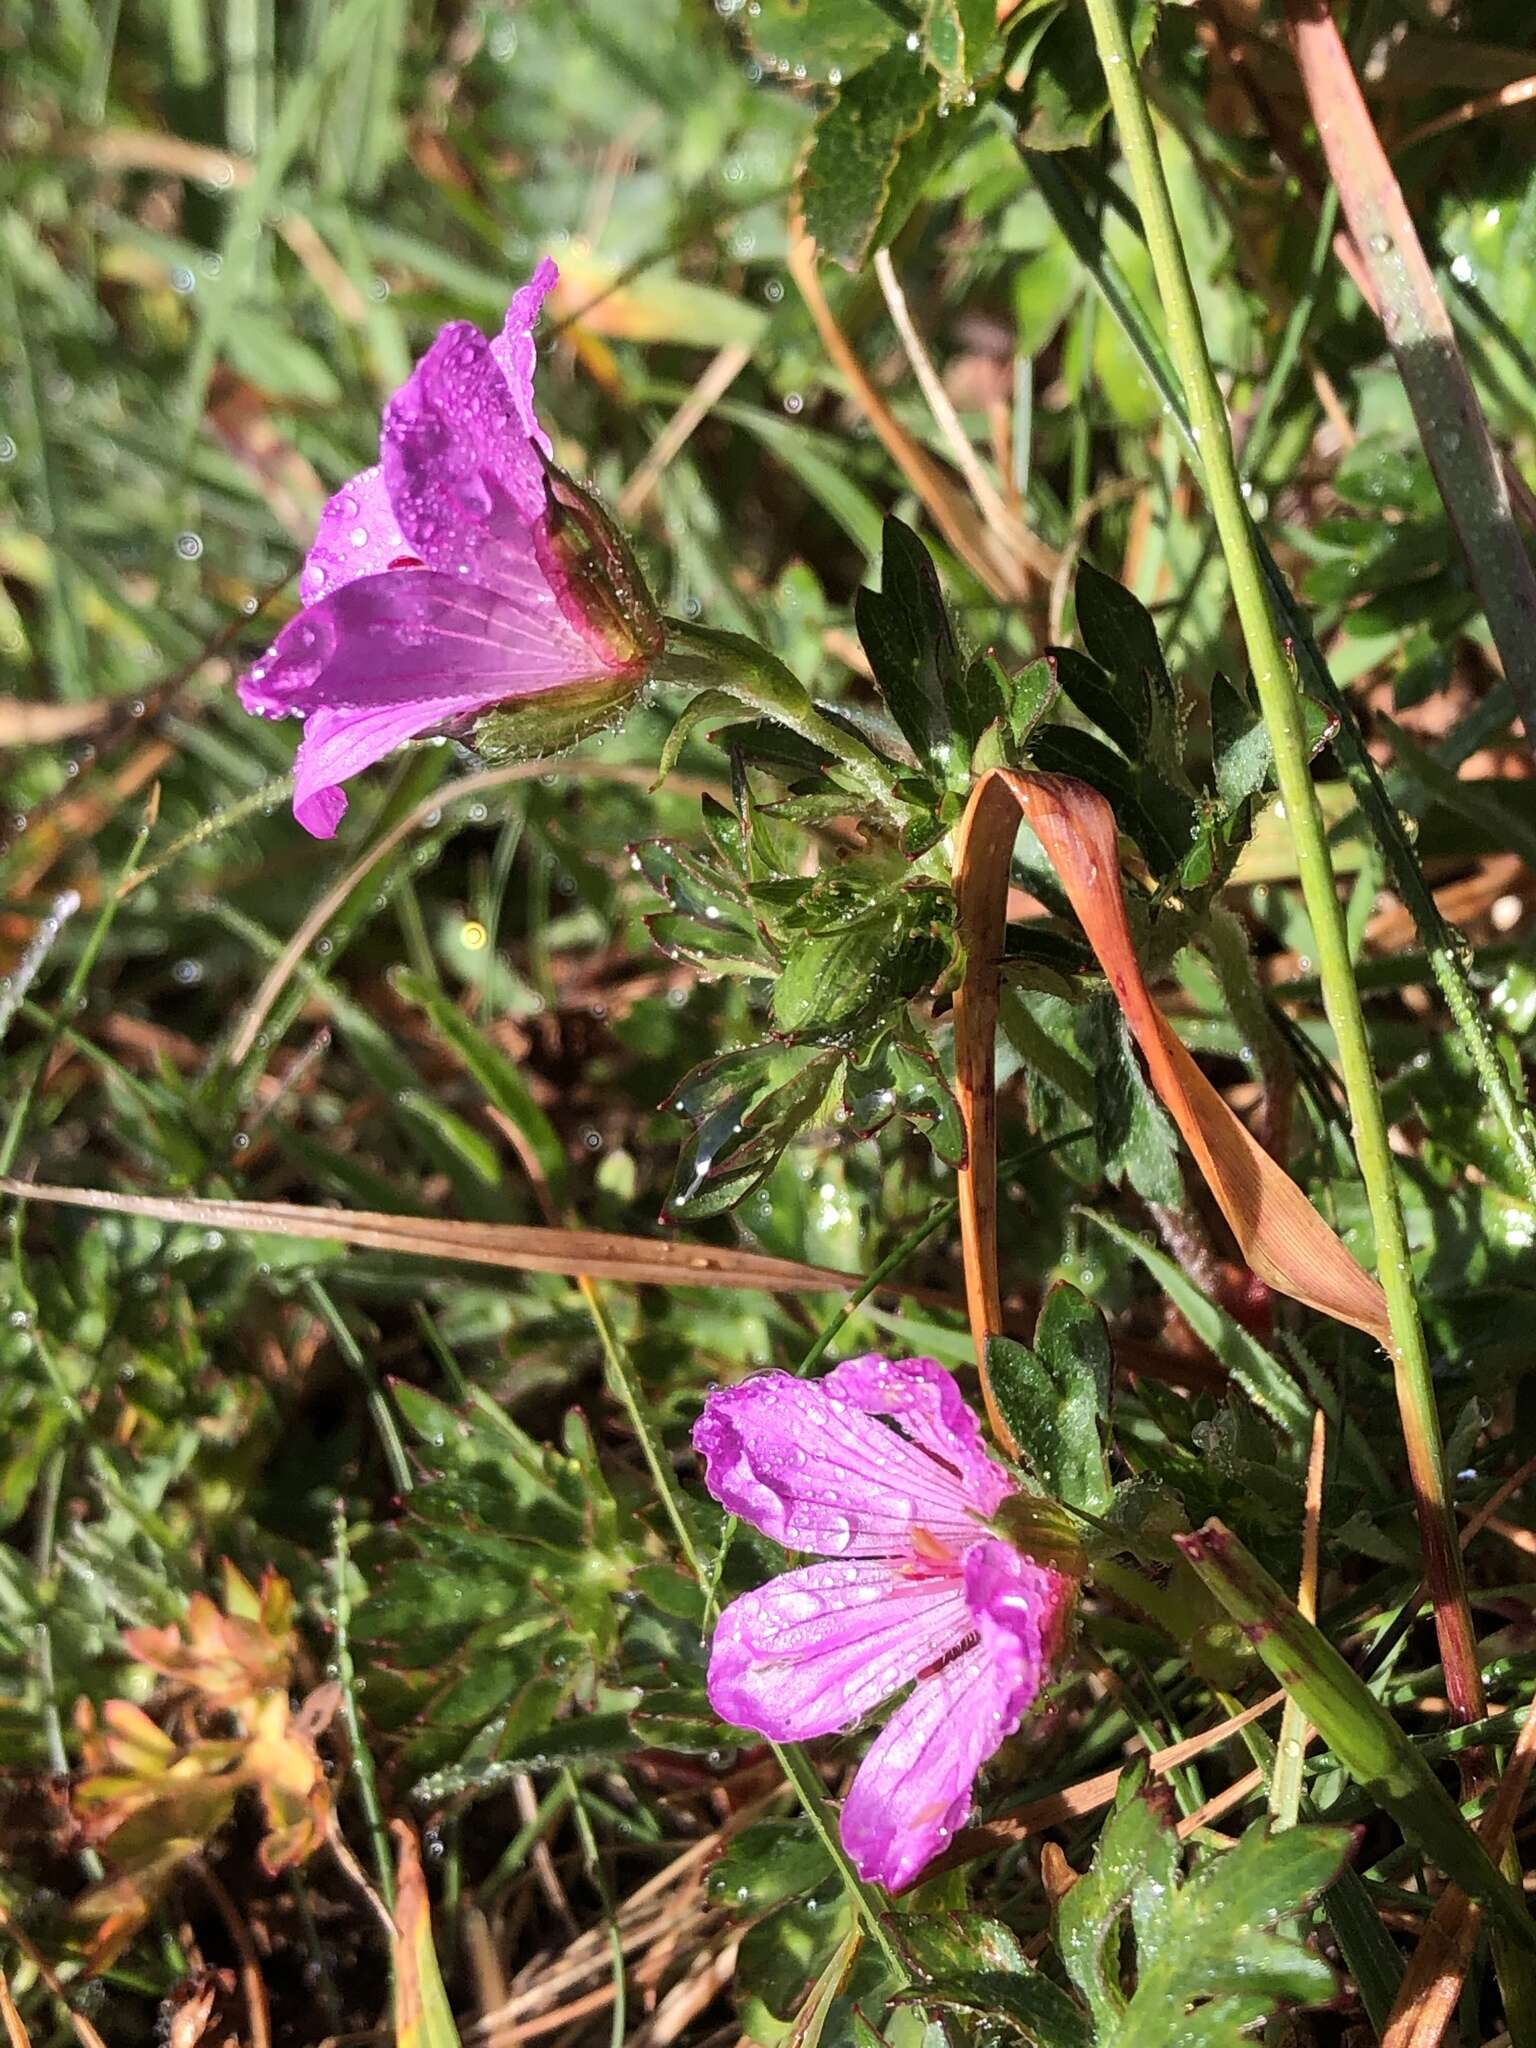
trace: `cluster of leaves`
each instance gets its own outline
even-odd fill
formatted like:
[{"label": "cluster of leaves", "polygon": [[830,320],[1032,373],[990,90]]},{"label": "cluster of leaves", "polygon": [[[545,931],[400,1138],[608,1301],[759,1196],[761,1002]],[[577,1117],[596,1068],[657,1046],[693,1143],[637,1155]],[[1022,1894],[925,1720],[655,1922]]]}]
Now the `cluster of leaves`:
[{"label": "cluster of leaves", "polygon": [[1351,1845],[1347,1828],[1312,1826],[1277,1833],[1258,1822],[1228,1850],[1204,1850],[1187,1878],[1166,1789],[1149,1784],[1139,1767],[1125,1775],[1089,1868],[1079,1875],[1060,1861],[1054,1924],[1047,1953],[1002,1922],[968,1910],[899,1914],[886,1922],[903,1969],[858,1941],[857,1923],[835,1889],[825,1854],[801,1823],[759,1822],[738,1836],[710,1874],[713,1894],[754,1921],[746,1936],[756,1997],[746,2016],[758,2042],[874,2038],[860,2012],[896,1995],[886,2039],[901,2040],[905,2019],[957,2048],[1021,2039],[1030,2048],[1148,2048],[1172,2038],[1199,2048],[1233,2048],[1278,2007],[1324,2004],[1336,1991],[1333,1972],[1300,1938],[1309,1906],[1338,1874]]},{"label": "cluster of leaves", "polygon": [[[653,938],[673,959],[765,989],[771,1038],[715,1056],[679,1083],[669,1106],[692,1122],[665,1211],[689,1222],[737,1206],[762,1187],[798,1134],[830,1125],[847,1137],[870,1137],[895,1116],[923,1131],[945,1165],[960,1162],[964,1136],[933,1026],[959,966],[946,848],[975,776],[994,766],[1028,765],[1074,776],[1105,795],[1157,884],[1149,915],[1173,906],[1151,945],[1165,956],[1197,929],[1246,848],[1274,783],[1267,735],[1247,694],[1219,675],[1213,683],[1209,785],[1199,788],[1186,768],[1180,704],[1149,612],[1132,593],[1088,563],[1075,578],[1079,646],[1051,647],[1013,674],[991,653],[965,654],[928,550],[899,519],[885,521],[880,588],[857,593],[855,621],[886,716],[865,714],[857,731],[891,766],[898,818],[860,818],[855,845],[830,836],[850,815],[850,800],[825,788],[827,758],[775,725],[730,726],[735,808],[704,797],[705,844],[652,840],[633,847],[632,862],[669,905],[646,920]],[[1092,1075],[1095,1124],[1107,1169],[1159,1199],[1179,1199],[1171,1136],[1108,1009],[1090,1003],[1075,1026]],[[1009,979],[1082,1002],[1085,953],[1070,931],[1039,925],[1009,934]],[[1038,862],[1025,871],[1047,905],[1060,902],[1050,871]],[[1314,741],[1326,743],[1330,721],[1314,707]],[[695,701],[683,722],[710,715]]]},{"label": "cluster of leaves", "polygon": [[357,1613],[352,1635],[369,1668],[370,1721],[387,1748],[397,1782],[430,1809],[467,1795],[480,1796],[535,1768],[574,1763],[589,1766],[647,1748],[715,1752],[720,1732],[703,1695],[703,1589],[674,1565],[638,1513],[643,1503],[630,1486],[617,1496],[587,1424],[576,1410],[566,1415],[561,1446],[540,1443],[476,1389],[463,1409],[401,1384],[393,1396],[424,1470],[398,1523],[361,1555],[374,1589]]},{"label": "cluster of leaves", "polygon": [[109,1698],[99,1717],[85,1699],[77,1713],[83,1771],[70,1792],[85,1842],[104,1850],[112,1874],[76,1899],[74,1916],[92,1929],[88,1955],[94,1968],[106,1966],[134,1938],[189,1859],[210,1849],[246,1791],[258,1792],[264,1819],[258,1854],[262,1868],[272,1875],[299,1866],[324,1840],[331,1819],[330,1785],[316,1745],[338,1703],[334,1683],[315,1690],[296,1710],[289,1702],[296,1642],[291,1588],[271,1571],[257,1590],[226,1561],[222,1609],[203,1593],[192,1595],[183,1624],[127,1630],[122,1646],[138,1665],[168,1681],[183,1704],[185,1731],[174,1738],[131,1699]]}]

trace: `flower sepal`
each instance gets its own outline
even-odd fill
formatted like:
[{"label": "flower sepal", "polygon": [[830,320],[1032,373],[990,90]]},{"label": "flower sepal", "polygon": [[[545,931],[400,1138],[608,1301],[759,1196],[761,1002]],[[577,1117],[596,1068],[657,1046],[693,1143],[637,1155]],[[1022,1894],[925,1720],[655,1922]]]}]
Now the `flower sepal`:
[{"label": "flower sepal", "polygon": [[551,553],[551,582],[571,620],[600,645],[609,664],[645,674],[656,664],[666,644],[666,627],[627,542],[596,495],[545,456],[548,508],[545,544]]},{"label": "flower sepal", "polygon": [[562,753],[588,737],[619,726],[645,685],[644,673],[616,674],[609,672],[515,698],[478,716],[464,740],[470,751],[490,765],[533,760]]},{"label": "flower sepal", "polygon": [[991,1530],[1027,1558],[1079,1582],[1087,1575],[1090,1560],[1082,1538],[1082,1524],[1061,1504],[1044,1496],[1020,1492],[1009,1495],[992,1515],[989,1525]]}]

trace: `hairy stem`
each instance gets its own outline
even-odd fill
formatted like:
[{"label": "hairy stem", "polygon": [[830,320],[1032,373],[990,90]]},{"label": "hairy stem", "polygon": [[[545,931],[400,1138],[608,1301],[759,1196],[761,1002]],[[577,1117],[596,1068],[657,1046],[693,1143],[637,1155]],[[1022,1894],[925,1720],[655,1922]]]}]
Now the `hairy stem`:
[{"label": "hairy stem", "polygon": [[1477,1718],[1485,1705],[1424,1334],[1413,1286],[1407,1236],[1378,1088],[1322,818],[1312,781],[1297,680],[1272,613],[1247,513],[1225,407],[1210,359],[1147,101],[1119,0],[1087,0],[1089,16],[1150,251],[1172,356],[1183,390],[1211,509],[1274,755],[1280,791],[1293,837],[1304,900],[1313,926],[1324,1004],[1336,1040],[1359,1164],[1368,1197],[1391,1330],[1394,1375],[1449,1695],[1460,1719]]}]

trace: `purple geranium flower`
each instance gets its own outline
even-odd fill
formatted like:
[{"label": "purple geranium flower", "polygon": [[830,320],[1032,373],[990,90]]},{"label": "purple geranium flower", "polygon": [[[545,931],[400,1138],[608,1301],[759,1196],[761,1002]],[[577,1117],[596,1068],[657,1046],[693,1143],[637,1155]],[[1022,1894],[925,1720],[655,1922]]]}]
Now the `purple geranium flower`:
[{"label": "purple geranium flower", "polygon": [[[478,716],[515,699],[534,714],[534,751],[579,737],[628,700],[660,644],[660,624],[620,538],[594,503],[553,466],[533,405],[534,325],[557,268],[546,258],[511,302],[502,333],[494,342],[465,321],[448,324],[384,411],[379,463],[356,477],[327,503],[299,582],[303,608],[238,685],[246,709],[268,716],[300,715],[306,723],[295,759],[294,815],[316,837],[331,837],[347,803],[339,785],[413,737],[467,729]],[[558,718],[539,717],[558,700]]]},{"label": "purple geranium flower", "polygon": [[710,1490],[726,1508],[781,1544],[828,1560],[793,1570],[732,1602],[718,1621],[708,1675],[709,1698],[721,1718],[777,1740],[803,1740],[848,1728],[910,1682],[917,1681],[863,1759],[842,1811],[841,1836],[861,1875],[894,1890],[910,1882],[969,1815],[977,1772],[1021,1722],[1063,1648],[1077,1580],[993,1535],[988,1527],[1016,1484],[983,1448],[979,1426],[950,1374],[932,1359],[890,1360],[872,1355],[848,1361],[814,1383],[773,1371],[710,1395],[693,1434]]}]

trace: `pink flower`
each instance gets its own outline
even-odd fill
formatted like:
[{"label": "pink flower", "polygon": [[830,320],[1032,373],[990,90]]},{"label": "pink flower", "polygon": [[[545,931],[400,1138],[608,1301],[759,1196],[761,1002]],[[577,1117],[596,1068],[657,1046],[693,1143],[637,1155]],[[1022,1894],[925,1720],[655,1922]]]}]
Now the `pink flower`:
[{"label": "pink flower", "polygon": [[246,709],[268,716],[302,715],[306,725],[295,758],[294,815],[316,837],[331,837],[347,805],[340,785],[411,738],[467,728],[476,717],[515,699],[534,714],[534,751],[581,736],[631,695],[660,644],[660,624],[618,536],[589,498],[546,462],[550,447],[533,411],[534,323],[557,270],[547,258],[511,302],[502,333],[493,343],[465,321],[447,325],[384,411],[379,461],[330,498],[300,578],[301,610],[238,685]]},{"label": "pink flower", "polygon": [[1077,1581],[991,1534],[988,1526],[1016,1485],[984,1449],[978,1424],[952,1377],[934,1360],[863,1357],[846,1362],[815,1383],[774,1371],[710,1395],[693,1434],[710,1490],[725,1507],[783,1545],[827,1559],[789,1572],[730,1604],[716,1629],[708,1677],[710,1702],[723,1719],[779,1741],[802,1740],[846,1729],[914,1680],[911,1691],[870,1746],[842,1809],[841,1837],[861,1875],[895,1890],[910,1882],[968,1817],[977,1772],[1019,1725],[1063,1648]]}]

